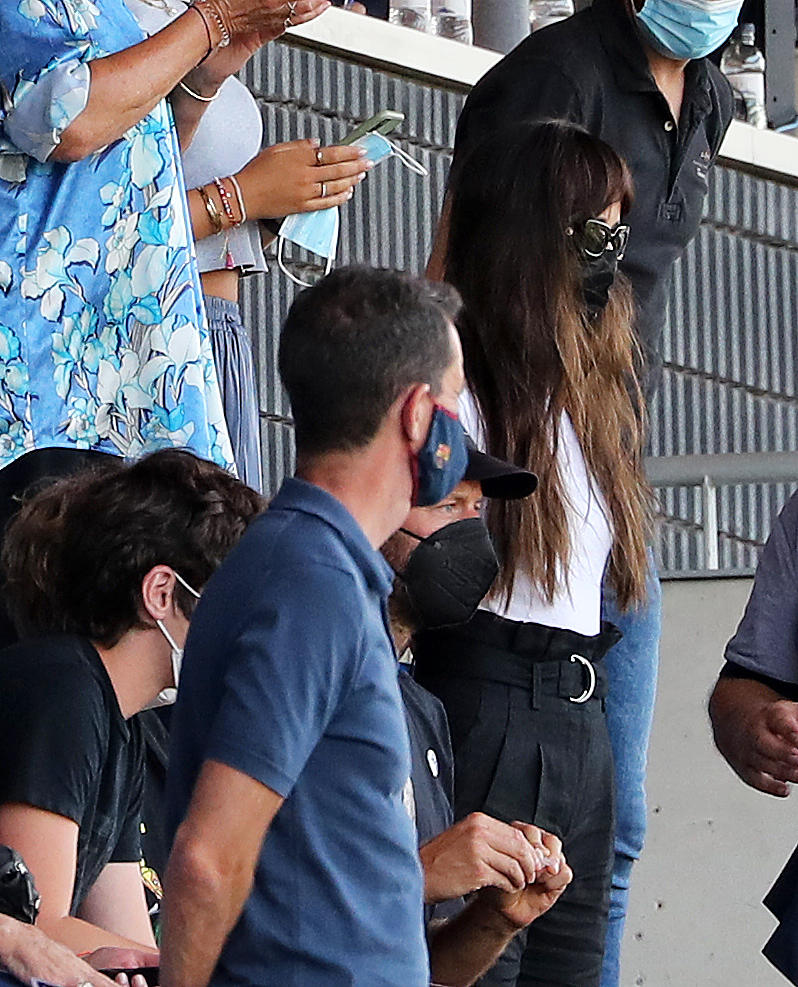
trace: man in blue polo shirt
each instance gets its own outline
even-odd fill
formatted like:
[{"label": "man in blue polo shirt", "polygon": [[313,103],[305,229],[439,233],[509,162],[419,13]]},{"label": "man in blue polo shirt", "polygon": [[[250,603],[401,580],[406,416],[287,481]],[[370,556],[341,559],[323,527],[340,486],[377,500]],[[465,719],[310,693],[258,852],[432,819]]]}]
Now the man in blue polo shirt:
[{"label": "man in blue polo shirt", "polygon": [[233,987],[425,987],[429,982],[423,926],[422,881],[412,824],[401,798],[411,769],[408,742],[385,610],[393,573],[376,550],[406,518],[410,505],[436,503],[460,482],[468,460],[456,402],[464,381],[453,291],[392,272],[342,268],[296,298],[280,340],[280,372],[292,405],[296,431],[297,477],[286,481],[269,508],[209,582],[193,617],[173,726],[168,798],[169,826],[176,835],[167,872],[161,978],[162,987]]}]

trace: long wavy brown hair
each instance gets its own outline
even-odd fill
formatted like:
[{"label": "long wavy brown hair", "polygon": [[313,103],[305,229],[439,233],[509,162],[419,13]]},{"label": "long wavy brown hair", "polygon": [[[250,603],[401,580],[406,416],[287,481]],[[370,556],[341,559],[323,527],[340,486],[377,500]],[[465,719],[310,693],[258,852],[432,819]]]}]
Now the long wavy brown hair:
[{"label": "long wavy brown hair", "polygon": [[593,322],[588,317],[582,291],[582,261],[572,231],[617,201],[626,214],[633,194],[628,167],[608,145],[574,124],[547,121],[525,122],[495,132],[473,148],[452,180],[449,236],[444,277],[460,291],[464,304],[458,323],[463,344],[467,380],[482,415],[489,452],[537,472],[541,482],[537,494],[520,501],[490,500],[487,520],[503,565],[493,593],[508,600],[517,572],[527,573],[550,603],[559,589],[572,549],[566,507],[566,493],[558,465],[559,424],[563,410],[569,414],[589,471],[606,499],[614,534],[609,566],[609,577],[621,608],[645,599],[646,549],[651,525],[650,494],[642,472],[644,405],[635,370],[638,357],[632,326],[633,308],[630,285],[618,275],[604,313]]}]

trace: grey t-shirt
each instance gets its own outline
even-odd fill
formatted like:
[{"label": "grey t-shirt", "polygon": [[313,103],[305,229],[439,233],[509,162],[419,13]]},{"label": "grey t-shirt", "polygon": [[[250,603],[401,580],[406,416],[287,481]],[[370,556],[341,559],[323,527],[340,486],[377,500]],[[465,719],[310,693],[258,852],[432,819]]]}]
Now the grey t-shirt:
[{"label": "grey t-shirt", "polygon": [[749,670],[786,683],[798,684],[798,492],[788,500],[777,518],[758,563],[753,588],[737,631],[726,647],[726,660]]}]

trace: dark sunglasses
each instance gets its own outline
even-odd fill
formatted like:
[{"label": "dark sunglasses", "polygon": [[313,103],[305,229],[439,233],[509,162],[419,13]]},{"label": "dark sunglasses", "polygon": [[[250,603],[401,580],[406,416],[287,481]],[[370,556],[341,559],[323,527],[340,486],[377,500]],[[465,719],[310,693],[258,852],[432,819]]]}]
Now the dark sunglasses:
[{"label": "dark sunglasses", "polygon": [[[612,248],[619,261],[623,258],[627,246],[630,229],[628,225],[619,224],[612,227],[601,219],[591,218],[586,220],[578,236],[579,246],[586,256],[596,258],[601,257],[604,252]],[[571,236],[575,235],[574,229],[569,227],[565,232]]]}]

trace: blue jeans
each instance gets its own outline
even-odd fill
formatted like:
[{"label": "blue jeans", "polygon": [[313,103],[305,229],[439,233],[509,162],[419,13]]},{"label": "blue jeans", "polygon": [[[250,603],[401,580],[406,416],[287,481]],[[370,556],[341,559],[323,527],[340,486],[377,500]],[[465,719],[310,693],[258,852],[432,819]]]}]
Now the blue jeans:
[{"label": "blue jeans", "polygon": [[645,836],[647,816],[645,790],[647,756],[656,691],[661,623],[661,588],[652,556],[650,556],[648,600],[636,609],[623,613],[619,612],[611,590],[605,585],[602,617],[616,625],[624,634],[623,639],[610,650],[605,659],[609,683],[606,705],[607,725],[615,761],[616,789],[616,815],[615,854],[611,888],[609,920],[600,987],[619,987],[620,955],[633,864],[640,856]]}]

